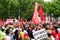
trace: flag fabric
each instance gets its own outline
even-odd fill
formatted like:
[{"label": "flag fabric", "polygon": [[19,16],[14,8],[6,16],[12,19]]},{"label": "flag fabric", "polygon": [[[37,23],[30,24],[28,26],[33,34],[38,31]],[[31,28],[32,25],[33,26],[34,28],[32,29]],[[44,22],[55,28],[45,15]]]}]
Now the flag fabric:
[{"label": "flag fabric", "polygon": [[33,16],[32,21],[34,24],[38,24],[39,22],[38,10],[38,3],[36,1],[35,4]]},{"label": "flag fabric", "polygon": [[42,9],[42,5],[40,5],[39,13],[41,18],[41,21],[44,21],[44,14]]}]

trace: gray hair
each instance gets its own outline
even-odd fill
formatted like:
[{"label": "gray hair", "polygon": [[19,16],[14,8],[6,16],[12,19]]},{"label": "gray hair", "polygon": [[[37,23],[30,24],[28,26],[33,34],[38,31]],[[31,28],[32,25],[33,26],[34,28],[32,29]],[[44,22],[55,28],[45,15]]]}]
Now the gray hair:
[{"label": "gray hair", "polygon": [[8,36],[4,36],[2,40],[10,40],[10,37]]}]

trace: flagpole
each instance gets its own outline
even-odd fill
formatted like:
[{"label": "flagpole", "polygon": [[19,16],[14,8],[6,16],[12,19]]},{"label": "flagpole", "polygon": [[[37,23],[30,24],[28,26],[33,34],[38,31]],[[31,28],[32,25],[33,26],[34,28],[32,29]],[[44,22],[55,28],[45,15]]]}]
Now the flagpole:
[{"label": "flagpole", "polygon": [[[18,12],[19,10],[19,14],[18,18],[20,21],[20,6],[19,4],[19,8]],[[20,2],[20,1],[19,0],[19,2]]]},{"label": "flagpole", "polygon": [[49,16],[49,23],[50,21],[50,14]]},{"label": "flagpole", "polygon": [[52,16],[52,23],[53,21],[53,14],[51,14]]}]

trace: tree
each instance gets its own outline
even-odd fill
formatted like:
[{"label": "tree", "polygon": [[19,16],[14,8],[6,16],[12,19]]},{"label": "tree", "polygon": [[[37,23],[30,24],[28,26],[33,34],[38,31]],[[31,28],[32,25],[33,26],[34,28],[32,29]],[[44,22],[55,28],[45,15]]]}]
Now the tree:
[{"label": "tree", "polygon": [[18,7],[19,3],[17,0],[0,0],[0,18],[9,18],[9,16],[11,16],[15,11]]},{"label": "tree", "polygon": [[[19,16],[25,19],[30,20],[32,17],[32,15],[34,11],[34,2],[36,1],[37,3],[38,1],[39,7],[41,3],[42,4],[44,13],[48,14],[52,14],[53,12],[54,16],[54,17],[58,17],[60,14],[59,10],[60,12],[60,0],[53,0],[53,2],[44,2],[43,0],[0,0],[0,18],[8,18],[12,16],[17,17]],[[38,8],[38,10],[39,10],[39,9]]]},{"label": "tree", "polygon": [[54,17],[59,17],[60,14],[59,10],[60,10],[59,6],[60,8],[60,1],[56,0],[55,0],[52,2],[43,3],[43,9],[45,13],[50,14],[54,14]]},{"label": "tree", "polygon": [[25,19],[30,20],[31,20],[33,12],[34,12],[34,2],[37,1],[39,4],[40,2],[43,3],[41,2],[42,0],[39,1],[39,0],[20,0],[20,16]]}]

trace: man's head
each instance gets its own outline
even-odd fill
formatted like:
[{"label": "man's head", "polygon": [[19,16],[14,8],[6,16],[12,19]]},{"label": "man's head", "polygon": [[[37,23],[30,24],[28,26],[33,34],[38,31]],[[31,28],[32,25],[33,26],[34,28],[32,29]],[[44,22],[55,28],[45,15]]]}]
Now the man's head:
[{"label": "man's head", "polygon": [[10,40],[10,37],[8,36],[4,36],[2,40]]}]

